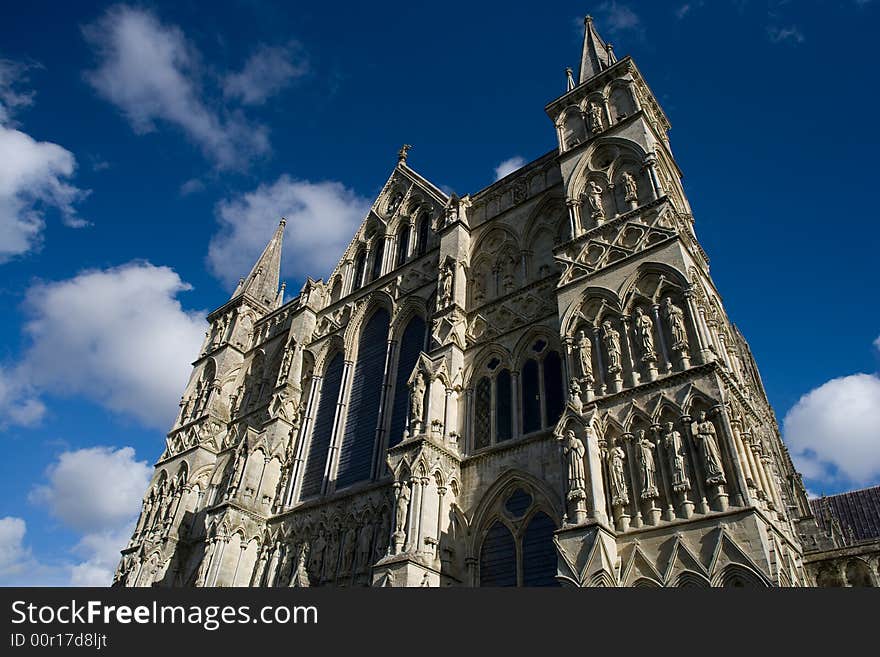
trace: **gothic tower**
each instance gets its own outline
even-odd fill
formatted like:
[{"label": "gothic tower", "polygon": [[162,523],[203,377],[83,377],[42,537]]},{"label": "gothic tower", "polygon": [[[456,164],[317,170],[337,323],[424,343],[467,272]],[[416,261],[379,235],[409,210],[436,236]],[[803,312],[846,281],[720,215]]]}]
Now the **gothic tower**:
[{"label": "gothic tower", "polygon": [[283,222],[230,300],[209,315],[210,329],[143,503],[142,513],[117,571],[117,583],[130,586],[737,586],[806,585],[797,522],[812,517],[802,484],[788,456],[746,341],[728,318],[713,282],[668,140],[669,123],[631,57],[618,60],[587,17],[578,80],[569,68],[566,92],[545,107],[556,128],[558,147],[484,189],[466,196],[448,195],[408,165],[408,144],[346,251],[327,279],[308,279],[298,295],[285,303],[279,278]]}]

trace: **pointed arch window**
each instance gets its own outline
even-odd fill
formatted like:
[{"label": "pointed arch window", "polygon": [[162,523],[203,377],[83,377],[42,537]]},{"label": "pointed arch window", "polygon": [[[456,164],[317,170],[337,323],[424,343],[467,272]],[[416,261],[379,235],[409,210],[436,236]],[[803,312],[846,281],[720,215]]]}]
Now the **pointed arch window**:
[{"label": "pointed arch window", "polygon": [[371,276],[371,280],[375,280],[382,275],[382,269],[384,254],[385,240],[384,236],[379,235],[374,239],[373,258]]},{"label": "pointed arch window", "polygon": [[383,389],[389,324],[390,318],[386,309],[379,309],[373,314],[362,331],[359,343],[357,361],[354,370],[347,409],[347,418],[340,448],[336,478],[336,488],[342,488],[371,478],[372,462],[379,419],[381,398]]},{"label": "pointed arch window", "polygon": [[407,258],[411,232],[411,225],[407,223],[402,225],[398,231],[396,261],[396,267],[400,267],[406,262]]},{"label": "pointed arch window", "polygon": [[407,422],[409,406],[409,399],[408,380],[424,347],[426,332],[426,325],[422,317],[416,316],[410,320],[405,329],[401,340],[394,386],[392,411],[388,447],[394,446],[401,442]]},{"label": "pointed arch window", "polygon": [[479,449],[513,439],[513,388],[510,370],[501,366],[501,361],[497,358],[492,358],[484,367],[474,389],[474,400],[473,437],[474,449]]},{"label": "pointed arch window", "polygon": [[516,542],[508,527],[499,521],[495,521],[485,536],[480,552],[480,586],[487,587],[513,587],[517,585],[517,573]]},{"label": "pointed arch window", "polygon": [[334,419],[341,385],[344,362],[342,353],[337,353],[327,366],[320,392],[320,397],[301,486],[300,498],[304,499],[321,493],[323,486],[324,475],[333,429]]},{"label": "pointed arch window", "polygon": [[362,246],[356,254],[354,262],[354,275],[352,281],[352,291],[359,289],[362,286],[363,282],[366,260],[366,251]]},{"label": "pointed arch window", "polygon": [[430,227],[430,218],[427,212],[424,212],[420,217],[418,224],[416,251],[417,256],[423,256],[427,251]]},{"label": "pointed arch window", "polygon": [[548,348],[546,340],[538,340],[530,347],[531,354],[521,368],[520,385],[522,404],[522,431],[524,435],[555,425],[561,415],[565,401],[563,382],[562,360],[558,352]]}]

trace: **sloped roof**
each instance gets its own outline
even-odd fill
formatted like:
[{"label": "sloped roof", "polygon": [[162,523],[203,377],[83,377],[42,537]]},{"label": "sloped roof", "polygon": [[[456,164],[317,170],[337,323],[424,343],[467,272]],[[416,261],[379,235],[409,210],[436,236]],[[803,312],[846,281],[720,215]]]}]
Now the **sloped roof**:
[{"label": "sloped roof", "polygon": [[808,500],[819,527],[826,532],[831,532],[832,517],[837,520],[847,543],[856,542],[880,538],[880,486],[868,488]]}]

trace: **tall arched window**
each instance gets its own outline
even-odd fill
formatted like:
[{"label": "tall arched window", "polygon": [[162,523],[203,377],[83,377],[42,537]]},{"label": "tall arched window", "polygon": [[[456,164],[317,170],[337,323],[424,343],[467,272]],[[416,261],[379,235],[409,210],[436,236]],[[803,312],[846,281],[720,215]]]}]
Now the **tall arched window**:
[{"label": "tall arched window", "polygon": [[346,422],[339,455],[336,479],[338,489],[370,478],[373,453],[383,388],[388,333],[390,317],[386,309],[379,309],[373,315],[362,330],[359,343],[357,360],[351,385]]},{"label": "tall arched window", "polygon": [[533,497],[518,487],[508,497],[506,502],[495,507],[496,518],[485,535],[480,547],[479,586],[507,586],[554,587],[560,585],[556,579],[557,567],[557,558],[553,535],[557,528],[555,522],[542,510],[534,508]]},{"label": "tall arched window", "polygon": [[366,261],[366,251],[362,246],[358,251],[354,261],[354,275],[352,281],[352,290],[357,290],[362,286]]},{"label": "tall arched window", "polygon": [[484,367],[474,389],[474,449],[478,449],[509,440],[513,438],[512,378],[509,369],[502,367],[499,358],[492,358]]},{"label": "tall arched window", "polygon": [[428,244],[430,225],[430,219],[428,213],[423,213],[419,219],[418,228],[416,248],[416,252],[419,257],[426,253]]},{"label": "tall arched window", "polygon": [[520,380],[522,405],[522,431],[524,435],[555,425],[562,413],[565,401],[561,357],[557,351],[549,349],[546,340],[539,339],[531,347],[531,355],[522,367]]},{"label": "tall arched window", "polygon": [[415,316],[409,322],[404,330],[400,345],[398,361],[394,387],[394,393],[389,439],[389,447],[397,445],[402,439],[407,422],[409,399],[407,382],[417,362],[425,342],[426,325],[421,317]]},{"label": "tall arched window", "polygon": [[402,225],[398,231],[397,242],[396,264],[397,268],[401,266],[406,262],[410,239],[411,227],[408,223]]},{"label": "tall arched window", "polygon": [[321,493],[327,457],[332,436],[335,413],[340,390],[344,361],[342,353],[338,353],[330,362],[325,371],[324,378],[320,392],[320,397],[300,491],[300,498],[308,498]]},{"label": "tall arched window", "polygon": [[512,587],[517,585],[517,570],[516,543],[509,529],[499,521],[495,521],[485,536],[480,552],[480,586],[489,587]]},{"label": "tall arched window", "polygon": [[375,280],[381,276],[384,253],[385,240],[383,236],[377,236],[374,241],[373,258],[371,276],[371,280]]}]

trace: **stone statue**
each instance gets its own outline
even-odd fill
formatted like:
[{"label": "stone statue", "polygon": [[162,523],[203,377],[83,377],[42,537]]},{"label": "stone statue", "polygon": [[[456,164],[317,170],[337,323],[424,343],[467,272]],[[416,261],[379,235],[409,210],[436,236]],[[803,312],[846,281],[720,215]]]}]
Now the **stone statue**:
[{"label": "stone statue", "polygon": [[629,503],[628,490],[625,465],[626,456],[624,450],[620,444],[615,444],[609,452],[610,468],[610,477],[612,504],[616,506],[623,506]]},{"label": "stone statue", "polygon": [[608,371],[613,374],[621,371],[621,354],[620,335],[618,331],[614,328],[609,320],[605,320],[602,325],[603,329],[602,337],[606,348],[608,359]]},{"label": "stone statue", "polygon": [[716,437],[716,431],[713,423],[709,420],[705,411],[701,411],[695,427],[694,434],[704,465],[707,485],[724,484],[725,479],[722,467],[722,462]]},{"label": "stone statue", "polygon": [[585,335],[585,331],[578,331],[576,347],[578,351],[578,363],[579,361],[582,376],[589,381],[592,380],[592,363],[591,344],[589,339]]},{"label": "stone statue", "polygon": [[636,307],[635,327],[639,340],[643,361],[655,361],[657,357],[654,349],[653,322],[649,315],[646,314],[641,307]]},{"label": "stone statue", "polygon": [[585,448],[581,440],[577,438],[573,430],[567,430],[564,435],[563,452],[567,459],[568,467],[568,498],[574,497],[577,492],[581,497],[586,489],[584,463]]},{"label": "stone statue", "polygon": [[588,185],[588,191],[587,196],[591,212],[591,217],[595,220],[603,219],[605,214],[602,202],[602,188],[594,181],[590,181]]},{"label": "stone statue", "polygon": [[409,484],[401,483],[396,502],[395,511],[395,534],[405,535],[410,496]]},{"label": "stone statue", "polygon": [[296,350],[296,341],[291,337],[285,346],[279,371],[277,385],[283,385],[287,381],[291,364]]},{"label": "stone statue", "polygon": [[682,492],[690,490],[690,485],[686,470],[686,456],[682,439],[681,434],[675,430],[673,422],[666,422],[663,437],[663,441],[668,453],[669,457],[670,470],[672,474],[672,486],[674,491],[678,492]]},{"label": "stone statue", "polygon": [[624,172],[621,177],[621,180],[624,186],[625,194],[625,200],[628,202],[638,202],[638,190],[636,181],[632,174],[628,172]]},{"label": "stone statue", "polygon": [[602,114],[602,109],[598,103],[591,103],[589,110],[590,124],[591,131],[595,134],[604,130]]},{"label": "stone statue", "polygon": [[439,301],[438,307],[442,309],[447,307],[452,302],[453,284],[454,273],[452,267],[448,264],[443,266],[440,272],[439,293],[438,295]]},{"label": "stone statue", "polygon": [[571,406],[579,413],[583,411],[583,404],[581,396],[582,391],[577,379],[572,377],[569,384],[569,398]]},{"label": "stone statue", "polygon": [[407,161],[408,153],[412,146],[411,144],[403,144],[398,152],[398,163],[404,163]]},{"label": "stone statue", "polygon": [[320,580],[323,573],[323,558],[326,547],[326,543],[324,531],[320,531],[312,543],[309,550],[309,571],[315,580]]},{"label": "stone statue", "polygon": [[366,523],[361,529],[358,537],[357,548],[356,567],[359,569],[367,568],[370,564],[370,553],[373,534],[373,527]]},{"label": "stone statue", "polygon": [[412,384],[410,400],[410,419],[411,427],[414,431],[417,426],[422,424],[423,419],[423,412],[424,400],[426,389],[426,384],[424,375],[420,370]]},{"label": "stone statue", "polygon": [[672,349],[675,351],[686,351],[688,346],[686,329],[683,310],[674,304],[669,296],[665,298],[663,309],[663,313],[667,320],[672,338]]},{"label": "stone statue", "polygon": [[347,573],[351,571],[353,565],[356,552],[357,530],[355,527],[350,527],[345,534],[345,546],[342,559],[342,572]]},{"label": "stone statue", "polygon": [[450,198],[449,202],[444,210],[444,226],[447,226],[453,223],[459,219],[459,209],[461,201],[457,194],[453,193]]},{"label": "stone statue", "polygon": [[639,455],[642,474],[642,490],[641,495],[642,499],[652,499],[658,497],[658,493],[655,476],[656,469],[653,452],[655,445],[647,438],[644,430],[640,430],[638,436]]},{"label": "stone statue", "polygon": [[387,208],[387,215],[392,215],[397,210],[401,203],[403,199],[403,194],[397,191],[391,198],[388,203]]}]

